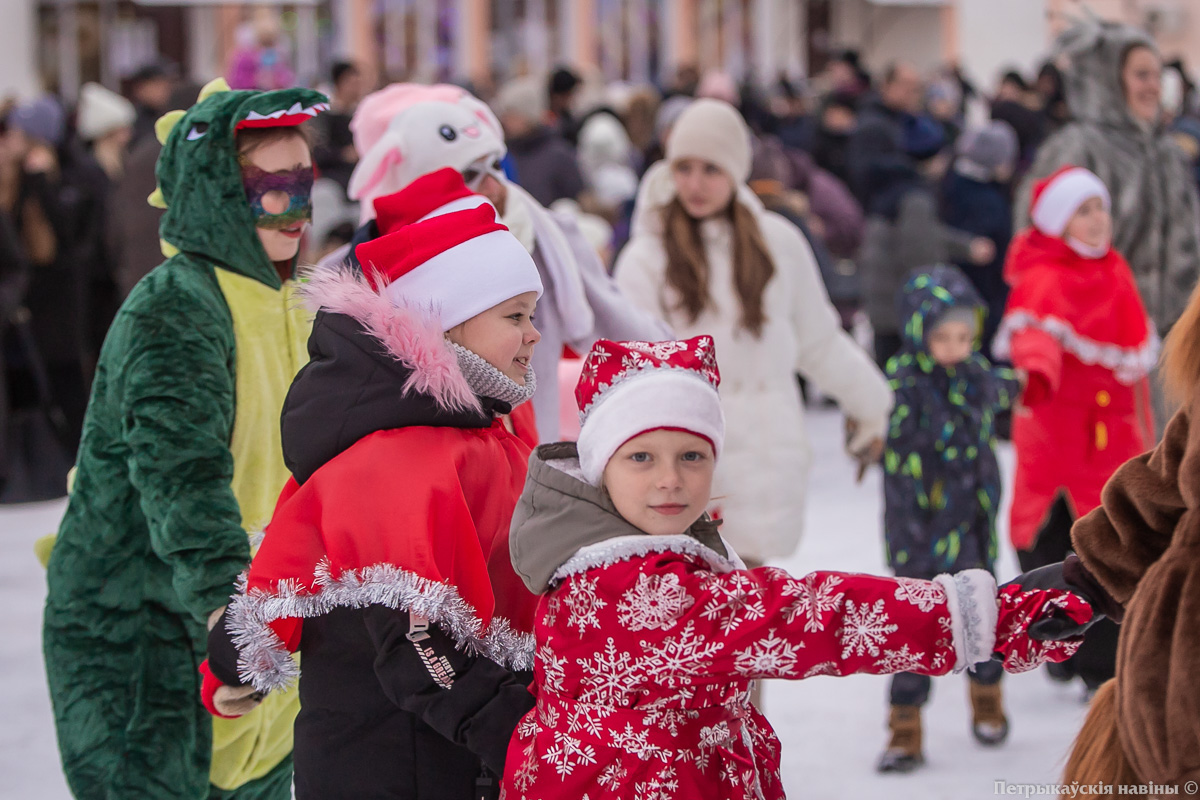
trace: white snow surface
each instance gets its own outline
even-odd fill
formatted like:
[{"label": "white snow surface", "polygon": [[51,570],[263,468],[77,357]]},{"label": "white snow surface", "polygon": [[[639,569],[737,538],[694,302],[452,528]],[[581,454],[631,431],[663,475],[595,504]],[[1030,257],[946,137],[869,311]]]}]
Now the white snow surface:
[{"label": "white snow surface", "polygon": [[[1004,677],[1005,703],[1012,730],[1008,742],[999,748],[984,748],[970,734],[966,676],[935,678],[932,698],[924,713],[926,767],[910,775],[877,775],[873,765],[886,742],[887,676],[817,677],[798,682],[770,681],[764,688],[764,707],[783,744],[783,775],[789,798],[808,800],[851,800],[877,798],[896,800],[969,800],[996,796],[995,783],[1040,784],[1054,783],[1085,712],[1081,685],[1053,685],[1042,670]],[[58,758],[40,643],[41,612],[45,594],[45,576],[31,549],[36,538],[55,529],[64,510],[65,500],[0,508],[0,605],[7,612],[0,616],[0,761],[0,798],[62,800],[70,797]],[[796,555],[777,564],[800,576],[816,568],[886,574],[881,534],[882,492],[879,470],[872,470],[860,486],[854,484],[855,468],[841,450],[841,416],[831,410],[813,409],[808,417],[816,463],[810,480],[806,532]],[[1017,565],[1002,522],[1000,580],[1016,575]],[[1000,455],[1006,480],[1012,474],[1012,449],[1005,445]]]}]

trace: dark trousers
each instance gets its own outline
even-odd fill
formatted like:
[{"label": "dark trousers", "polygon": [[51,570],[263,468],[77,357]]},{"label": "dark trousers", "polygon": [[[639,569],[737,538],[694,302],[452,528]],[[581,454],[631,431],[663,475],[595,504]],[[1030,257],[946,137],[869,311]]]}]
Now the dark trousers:
[{"label": "dark trousers", "polygon": [[[890,692],[890,701],[891,705],[922,706],[927,703],[931,690],[932,680],[930,676],[906,672],[894,674],[891,679]],[[998,684],[1004,675],[1002,663],[994,661],[987,661],[976,665],[973,669],[968,671],[968,677],[971,682],[986,686]]]},{"label": "dark trousers", "polygon": [[[1075,655],[1058,667],[1065,674],[1079,676],[1088,688],[1095,689],[1115,675],[1115,664],[1119,627],[1110,620],[1104,619],[1092,626],[1085,635],[1083,643]],[[1072,550],[1070,531],[1074,521],[1074,516],[1064,496],[1058,495],[1038,531],[1031,551],[1017,551],[1021,569],[1027,571],[1062,561]]]}]

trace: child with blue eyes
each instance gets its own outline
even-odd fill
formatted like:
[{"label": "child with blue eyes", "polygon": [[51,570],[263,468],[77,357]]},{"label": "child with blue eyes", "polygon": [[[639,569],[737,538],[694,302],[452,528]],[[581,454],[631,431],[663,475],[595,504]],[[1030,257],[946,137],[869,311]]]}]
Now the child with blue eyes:
[{"label": "child with blue eyes", "polygon": [[935,676],[994,659],[1013,672],[1069,657],[1094,615],[1086,593],[1053,576],[1033,573],[998,589],[990,573],[978,569],[922,580],[821,571],[797,579],[776,568],[746,569],[705,512],[726,429],[717,391],[719,376],[712,338],[703,335],[682,342],[597,342],[586,359],[576,392],[582,423],[578,443],[548,444],[535,449],[508,539],[515,571],[539,600],[534,631],[536,705],[519,723],[505,759],[505,800],[543,800],[549,798],[782,799],[779,743],[769,724],[747,699],[753,680],[910,671]]}]

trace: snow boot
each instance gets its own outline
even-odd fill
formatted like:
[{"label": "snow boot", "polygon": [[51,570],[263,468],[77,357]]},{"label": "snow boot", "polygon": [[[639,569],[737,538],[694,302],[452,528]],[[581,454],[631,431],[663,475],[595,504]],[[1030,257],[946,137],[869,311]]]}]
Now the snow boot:
[{"label": "snow boot", "polygon": [[890,740],[877,765],[877,771],[884,773],[897,772],[907,774],[923,764],[921,710],[919,706],[892,705],[889,718]]},{"label": "snow boot", "polygon": [[1006,740],[1009,730],[1008,722],[1003,710],[1001,684],[983,685],[969,680],[970,698],[973,715],[972,730],[975,737],[980,743],[989,746],[999,745]]}]

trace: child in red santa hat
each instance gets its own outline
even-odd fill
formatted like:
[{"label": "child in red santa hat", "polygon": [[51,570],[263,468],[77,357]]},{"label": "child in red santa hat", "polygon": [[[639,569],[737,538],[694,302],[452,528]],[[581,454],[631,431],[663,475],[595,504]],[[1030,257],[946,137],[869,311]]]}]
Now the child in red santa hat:
[{"label": "child in red santa hat", "polygon": [[[578,442],[537,447],[509,536],[514,567],[531,591],[543,596],[537,608],[535,670],[537,705],[522,721],[510,746],[504,779],[507,800],[541,800],[548,797],[681,798],[782,798],[779,744],[769,724],[747,699],[752,680],[909,671],[936,676],[999,656],[1011,672],[1068,657],[1093,613],[1084,590],[1053,588],[1038,575],[998,590],[990,572],[974,569],[928,581],[819,571],[799,579],[771,567],[746,570],[705,513],[725,433],[718,393],[719,375],[711,337],[655,343],[598,341],[588,356],[576,393],[583,421]],[[1059,641],[1034,641],[1029,634],[1036,633]]]},{"label": "child in red santa hat", "polygon": [[512,570],[507,539],[512,510],[525,479],[529,450],[497,417],[529,399],[536,385],[529,358],[539,338],[531,317],[543,288],[533,260],[484,202],[430,192],[416,184],[399,213],[413,217],[393,233],[357,246],[364,274],[326,269],[313,274],[305,291],[319,308],[308,347],[311,357],[292,385],[282,415],[283,450],[292,478],[285,488],[242,588],[209,634],[209,660],[204,664],[203,701],[214,714],[234,717],[251,709],[264,692],[286,685],[301,673],[291,654],[302,651],[301,710],[295,724],[295,789],[298,800],[335,797],[496,797],[512,730],[533,702],[524,682],[508,671],[531,667],[534,599]]},{"label": "child in red santa hat", "polygon": [[[1099,507],[1102,487],[1120,465],[1153,446],[1153,423],[1147,375],[1158,359],[1159,339],[1148,317],[1127,262],[1111,245],[1110,192],[1095,174],[1080,167],[1066,166],[1039,182],[1034,189],[1031,208],[1032,226],[1016,236],[1009,250],[1004,276],[1012,290],[993,348],[995,353],[1029,375],[1022,401],[1026,408],[1014,415],[1013,440],[1017,454],[1009,533],[1023,570],[1063,560],[1070,549],[1070,527],[1075,518]],[[1077,671],[1091,689],[1112,676],[1117,628],[1106,621],[1092,629],[1078,656],[1068,666],[1051,668],[1052,675],[1067,680]]]}]

